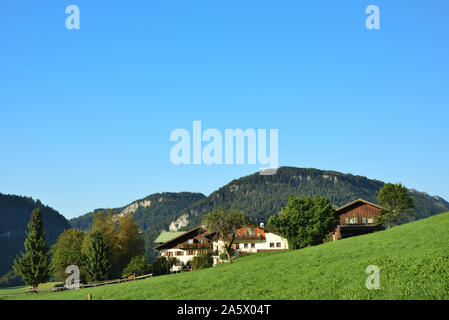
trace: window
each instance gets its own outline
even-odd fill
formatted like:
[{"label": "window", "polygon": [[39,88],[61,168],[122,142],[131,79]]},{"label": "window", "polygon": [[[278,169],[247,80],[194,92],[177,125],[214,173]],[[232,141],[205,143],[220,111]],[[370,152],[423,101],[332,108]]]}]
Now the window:
[{"label": "window", "polygon": [[255,230],[251,229],[247,229],[247,234],[248,236],[252,236],[255,235]]},{"label": "window", "polygon": [[168,250],[165,254],[165,255],[170,257],[173,256],[173,252],[169,251]]},{"label": "window", "polygon": [[193,239],[189,239],[188,242],[188,244],[193,244],[194,240],[193,242]]},{"label": "window", "polygon": [[367,223],[367,218],[365,217],[363,217],[362,221],[364,222],[362,223]]},{"label": "window", "polygon": [[245,243],[244,246],[245,249],[248,248],[248,243]]},{"label": "window", "polygon": [[276,247],[279,248],[281,248],[281,244],[279,241],[277,244],[276,242]]},{"label": "window", "polygon": [[347,217],[345,219],[346,224],[349,224],[350,223],[350,219],[351,218]]},{"label": "window", "polygon": [[182,251],[176,251],[176,256],[184,256],[184,252]]},{"label": "window", "polygon": [[255,248],[255,243],[251,243],[251,248]]},{"label": "window", "polygon": [[270,243],[270,248],[274,248],[274,243]]},{"label": "window", "polygon": [[190,256],[195,255],[195,251],[191,250],[188,250],[190,251],[187,251],[187,255]]},{"label": "window", "polygon": [[239,243],[236,243],[236,249],[239,249]]}]

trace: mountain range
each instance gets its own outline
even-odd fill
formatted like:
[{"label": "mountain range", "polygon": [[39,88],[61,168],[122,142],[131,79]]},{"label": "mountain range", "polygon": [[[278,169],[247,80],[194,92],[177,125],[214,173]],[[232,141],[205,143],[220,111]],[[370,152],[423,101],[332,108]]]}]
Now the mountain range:
[{"label": "mountain range", "polygon": [[[280,167],[275,175],[261,175],[257,173],[234,180],[207,196],[196,193],[158,193],[136,201],[124,207],[113,209],[119,214],[133,213],[139,225],[144,232],[146,252],[151,261],[155,256],[153,241],[162,230],[178,231],[192,228],[200,224],[203,216],[214,209],[221,208],[241,210],[255,223],[266,222],[271,215],[277,214],[286,203],[290,195],[299,196],[308,196],[321,195],[327,198],[336,206],[340,206],[359,198],[376,203],[377,193],[383,186],[384,182],[360,176],[332,171],[290,167]],[[419,220],[449,210],[449,203],[441,197],[429,195],[410,188],[408,193],[415,199],[415,210],[405,222]],[[92,222],[92,212],[69,221],[73,227],[85,230],[89,228]]]}]

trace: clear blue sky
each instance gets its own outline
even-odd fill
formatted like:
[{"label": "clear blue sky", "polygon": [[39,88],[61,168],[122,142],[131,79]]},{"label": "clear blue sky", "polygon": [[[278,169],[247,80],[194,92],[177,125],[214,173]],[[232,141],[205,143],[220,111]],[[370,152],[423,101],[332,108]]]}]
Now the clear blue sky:
[{"label": "clear blue sky", "polygon": [[[233,179],[258,171],[259,165],[174,166],[170,161],[170,132],[178,127],[192,130],[192,121],[201,120],[204,128],[279,128],[279,164],[335,170],[390,182],[402,182],[408,187],[449,198],[449,130],[449,1],[384,1],[210,0],[86,1],[35,1],[11,0],[0,3],[0,192],[31,196],[53,207],[69,218],[85,213],[95,208],[121,206],[152,193],[166,191],[193,191],[208,194]],[[365,9],[370,3],[380,7],[381,30],[365,29]],[[81,30],[67,30],[65,7],[72,4],[80,7]]]}]

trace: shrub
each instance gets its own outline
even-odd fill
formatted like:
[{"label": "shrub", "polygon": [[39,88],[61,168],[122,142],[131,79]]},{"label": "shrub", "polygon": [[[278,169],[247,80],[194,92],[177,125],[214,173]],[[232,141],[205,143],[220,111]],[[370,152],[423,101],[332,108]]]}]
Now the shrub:
[{"label": "shrub", "polygon": [[[219,258],[222,260],[228,260],[227,254],[225,250],[221,253],[220,252]],[[232,247],[229,249],[229,253],[233,258],[235,251]]]},{"label": "shrub", "polygon": [[192,259],[192,269],[194,270],[198,270],[210,267],[212,267],[213,263],[213,261],[212,254],[209,252],[203,252],[196,256]]},{"label": "shrub", "polygon": [[156,257],[156,258],[152,266],[153,275],[161,275],[170,273],[170,268],[171,270],[172,266],[179,262],[179,259],[175,258],[176,257],[171,257],[168,259],[165,258],[167,257],[161,256],[160,257]]},{"label": "shrub", "polygon": [[151,273],[151,269],[146,256],[144,255],[140,255],[142,256],[137,256],[133,257],[127,267],[123,270],[122,275],[123,278],[127,277],[131,275],[139,276]]},{"label": "shrub", "polygon": [[15,272],[14,271],[10,271],[4,275],[0,278],[0,287],[7,287],[20,286],[25,284],[21,276]]}]

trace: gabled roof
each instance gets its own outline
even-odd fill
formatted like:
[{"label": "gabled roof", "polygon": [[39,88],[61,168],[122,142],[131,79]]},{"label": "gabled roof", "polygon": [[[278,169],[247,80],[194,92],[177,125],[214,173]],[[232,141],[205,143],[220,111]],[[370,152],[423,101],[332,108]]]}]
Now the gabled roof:
[{"label": "gabled roof", "polygon": [[162,231],[158,237],[154,240],[154,243],[158,244],[167,242],[185,233],[185,231],[178,232],[174,232]]},{"label": "gabled roof", "polygon": [[367,201],[360,198],[347,204],[335,210],[338,212],[341,211],[358,203],[366,204],[370,205],[379,209],[383,209],[384,208],[378,205]]},{"label": "gabled roof", "polygon": [[190,234],[194,234],[194,233],[199,231],[202,229],[205,231],[203,232],[207,232],[202,226],[198,226],[186,232],[182,232],[177,236],[169,240],[154,247],[155,250],[157,250],[163,247],[169,247],[171,243],[175,244],[178,239],[179,241],[179,238],[187,236]]}]

